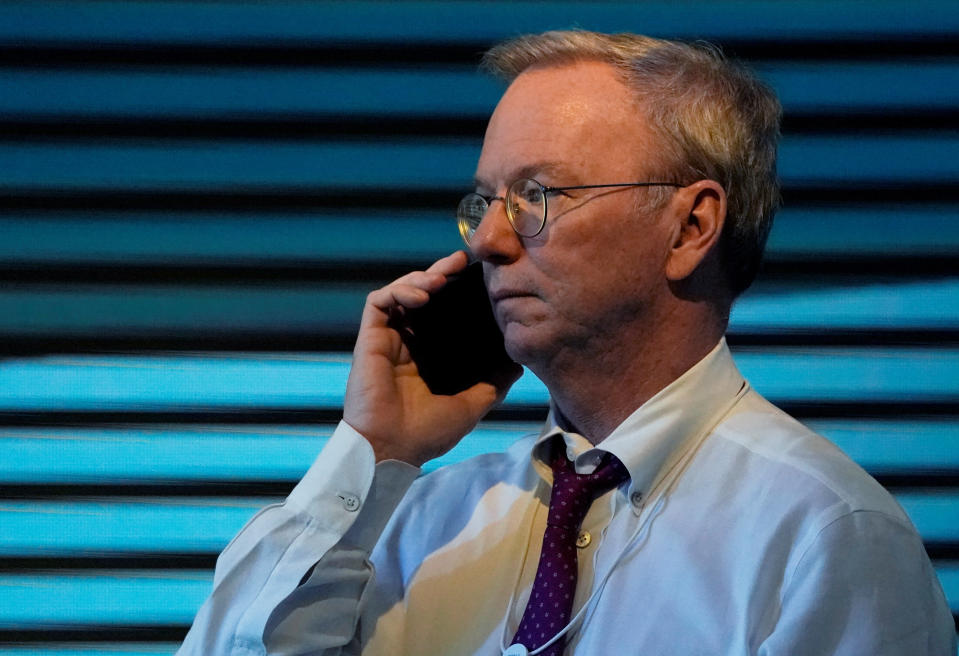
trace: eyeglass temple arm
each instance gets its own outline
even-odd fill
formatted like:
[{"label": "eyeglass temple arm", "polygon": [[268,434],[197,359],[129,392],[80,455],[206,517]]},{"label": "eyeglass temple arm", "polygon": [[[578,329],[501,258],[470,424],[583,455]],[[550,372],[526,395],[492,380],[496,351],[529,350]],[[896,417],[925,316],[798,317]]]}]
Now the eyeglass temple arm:
[{"label": "eyeglass temple arm", "polygon": [[627,187],[666,186],[683,187],[684,185],[673,182],[665,182],[656,181],[652,182],[632,183],[621,183],[599,184],[584,185],[557,187],[543,186],[544,191],[561,191],[579,189],[604,188],[615,187]]}]

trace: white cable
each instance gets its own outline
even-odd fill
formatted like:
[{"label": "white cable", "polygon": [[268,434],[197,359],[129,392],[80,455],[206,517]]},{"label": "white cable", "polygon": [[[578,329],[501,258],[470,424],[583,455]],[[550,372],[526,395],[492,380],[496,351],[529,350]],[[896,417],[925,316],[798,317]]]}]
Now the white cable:
[{"label": "white cable", "polygon": [[[611,575],[654,516],[660,513],[672,488],[679,479],[681,473],[709,434],[732,409],[751,387],[745,382],[730,404],[717,414],[717,419],[699,437],[665,475],[660,484],[662,491],[657,494],[656,503],[636,529],[596,587],[570,622],[548,641],[533,651],[528,651],[526,647],[519,642],[505,647],[506,632],[508,628],[509,612],[515,600],[515,585],[508,604],[506,619],[500,642],[502,656],[535,656],[541,653],[571,630],[589,607],[595,607],[599,597]],[[513,647],[522,648],[511,651]]]}]

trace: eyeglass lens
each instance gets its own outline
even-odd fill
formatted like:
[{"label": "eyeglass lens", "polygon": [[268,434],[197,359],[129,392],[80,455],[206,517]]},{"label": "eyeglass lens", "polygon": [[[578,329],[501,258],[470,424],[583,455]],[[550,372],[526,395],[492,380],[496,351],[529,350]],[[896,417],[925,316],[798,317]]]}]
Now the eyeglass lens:
[{"label": "eyeglass lens", "polygon": [[[538,234],[544,226],[546,214],[546,200],[543,187],[533,179],[520,179],[512,183],[508,189],[505,200],[507,215],[514,230],[522,236],[532,237]],[[468,244],[483,218],[489,206],[487,200],[479,194],[469,193],[461,201],[457,210],[457,220],[459,229],[464,241]]]}]

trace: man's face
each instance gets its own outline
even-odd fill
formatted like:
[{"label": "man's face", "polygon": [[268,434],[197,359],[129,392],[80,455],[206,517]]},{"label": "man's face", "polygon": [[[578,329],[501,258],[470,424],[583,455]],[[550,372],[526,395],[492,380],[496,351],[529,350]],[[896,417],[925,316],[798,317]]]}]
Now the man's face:
[{"label": "man's face", "polygon": [[[623,339],[640,339],[651,330],[651,310],[660,296],[668,291],[663,270],[671,239],[669,227],[659,212],[648,210],[649,188],[619,188],[565,191],[549,196],[547,225],[537,237],[519,237],[509,225],[503,202],[495,200],[470,242],[474,254],[483,261],[488,290],[511,357],[537,371],[542,365],[607,351]],[[593,61],[568,65],[530,69],[518,77],[505,93],[490,120],[476,174],[476,191],[486,196],[504,196],[508,185],[518,178],[533,178],[547,187],[663,180],[666,174],[655,136],[644,125],[633,97],[610,66]]]}]

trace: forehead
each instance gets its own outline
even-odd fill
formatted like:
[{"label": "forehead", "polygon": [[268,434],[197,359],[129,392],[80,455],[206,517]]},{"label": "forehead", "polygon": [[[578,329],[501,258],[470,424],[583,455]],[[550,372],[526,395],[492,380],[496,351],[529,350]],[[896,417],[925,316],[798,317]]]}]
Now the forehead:
[{"label": "forehead", "polygon": [[644,114],[633,93],[610,65],[599,62],[579,62],[571,64],[534,68],[524,72],[514,80],[498,104],[489,122],[477,171],[477,180],[491,186],[506,184],[513,179],[534,174],[530,169],[539,167],[551,173],[575,177],[550,182],[568,184],[597,175],[631,176],[637,174],[637,164],[648,159],[653,149],[654,139],[645,123]]}]

